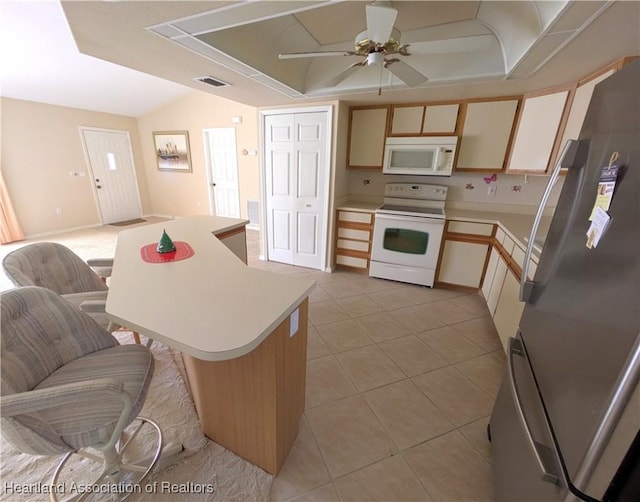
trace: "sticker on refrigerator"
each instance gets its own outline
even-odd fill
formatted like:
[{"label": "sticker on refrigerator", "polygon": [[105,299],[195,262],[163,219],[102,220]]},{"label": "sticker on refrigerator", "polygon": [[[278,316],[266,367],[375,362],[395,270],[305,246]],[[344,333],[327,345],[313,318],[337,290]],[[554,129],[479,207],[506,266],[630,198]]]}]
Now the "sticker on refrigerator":
[{"label": "sticker on refrigerator", "polygon": [[589,218],[589,221],[593,221],[596,214],[596,209],[600,208],[606,212],[609,208],[614,194],[616,182],[619,172],[621,166],[612,164],[618,159],[618,152],[615,152],[611,157],[609,165],[602,168],[599,182],[597,190],[597,194],[593,209]]},{"label": "sticker on refrigerator", "polygon": [[590,249],[597,247],[598,243],[605,232],[610,222],[610,215],[600,207],[597,207],[594,212],[594,216],[590,227],[587,233],[587,241],[586,246]]}]

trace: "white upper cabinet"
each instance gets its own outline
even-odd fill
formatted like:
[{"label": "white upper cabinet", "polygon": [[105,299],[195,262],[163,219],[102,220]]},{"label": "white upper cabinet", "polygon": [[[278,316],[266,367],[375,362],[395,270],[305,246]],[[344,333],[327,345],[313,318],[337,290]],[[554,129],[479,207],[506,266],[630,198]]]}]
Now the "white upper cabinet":
[{"label": "white upper cabinet", "polygon": [[355,168],[382,169],[382,165],[386,135],[387,121],[389,110],[388,106],[381,107],[352,108],[350,112],[349,138],[348,167]]},{"label": "white upper cabinet", "polygon": [[520,99],[515,97],[465,103],[463,114],[464,118],[462,126],[456,170],[499,171],[504,169],[508,150]]},{"label": "white upper cabinet", "polygon": [[460,106],[458,102],[451,104],[436,104],[394,105],[392,108],[392,119],[391,123],[390,136],[443,135],[451,135],[455,134]]},{"label": "white upper cabinet", "polygon": [[516,131],[506,172],[517,172],[537,174],[545,174],[549,168],[557,149],[562,132],[563,120],[573,85],[558,90],[526,94],[523,99],[523,105]]},{"label": "white upper cabinet", "polygon": [[578,139],[579,135],[595,86],[599,83],[617,71],[613,68],[605,72],[579,84],[576,90],[567,121],[563,136],[560,143],[561,147],[570,139]]},{"label": "white upper cabinet", "polygon": [[424,106],[394,106],[392,110],[392,119],[391,134],[404,135],[410,134],[412,135],[421,133],[422,126],[424,115]]},{"label": "white upper cabinet", "polygon": [[422,134],[453,134],[456,130],[458,116],[460,105],[457,103],[453,104],[429,105],[425,107],[425,112],[422,130]]}]

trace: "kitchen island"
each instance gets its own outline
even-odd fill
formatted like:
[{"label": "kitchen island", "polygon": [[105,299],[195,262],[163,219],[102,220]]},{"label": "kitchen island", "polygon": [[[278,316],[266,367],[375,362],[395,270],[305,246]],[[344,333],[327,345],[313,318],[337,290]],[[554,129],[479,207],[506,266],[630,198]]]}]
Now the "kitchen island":
[{"label": "kitchen island", "polygon": [[[308,296],[315,283],[307,278],[280,275],[246,267],[237,245],[238,232],[243,232],[247,221],[213,216],[194,216],[126,230],[119,233],[106,310],[112,320],[182,352],[190,387],[203,431],[208,437],[273,474],[277,474],[297,436],[299,421],[304,410],[305,394]],[[188,243],[194,254],[184,260],[153,263],[142,260],[141,248],[158,242],[163,229],[175,243]],[[234,241],[226,242],[225,236],[231,236]]]}]

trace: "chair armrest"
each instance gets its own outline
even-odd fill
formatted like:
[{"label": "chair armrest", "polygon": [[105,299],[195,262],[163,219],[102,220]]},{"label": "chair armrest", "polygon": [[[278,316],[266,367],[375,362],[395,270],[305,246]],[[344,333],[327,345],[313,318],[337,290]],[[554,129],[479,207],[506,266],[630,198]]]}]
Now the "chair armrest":
[{"label": "chair armrest", "polygon": [[113,262],[113,258],[93,258],[86,261],[86,262],[94,271],[97,275],[104,279],[111,276],[112,272]]},{"label": "chair armrest", "polygon": [[114,259],[112,258],[91,258],[86,261],[87,264],[91,267],[113,267]]},{"label": "chair armrest", "polygon": [[79,308],[84,312],[90,315],[93,313],[105,313],[106,305],[106,301],[102,300],[87,300],[79,304]]},{"label": "chair armrest", "polygon": [[67,384],[54,387],[29,391],[0,397],[0,416],[4,418],[23,414],[36,412],[65,405],[76,405],[87,399],[95,400],[97,399],[118,398],[123,401],[123,408],[131,407],[131,396],[124,389],[124,384],[112,379],[103,378]]}]

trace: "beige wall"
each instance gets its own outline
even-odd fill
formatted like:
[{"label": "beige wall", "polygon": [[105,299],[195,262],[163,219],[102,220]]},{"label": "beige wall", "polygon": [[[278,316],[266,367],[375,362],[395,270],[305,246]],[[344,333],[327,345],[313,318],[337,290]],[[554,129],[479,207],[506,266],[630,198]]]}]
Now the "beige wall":
[{"label": "beige wall", "polygon": [[[20,223],[27,237],[81,227],[101,224],[81,139],[79,126],[86,126],[126,131],[130,133],[138,177],[143,211],[148,211],[149,205],[138,136],[137,123],[135,118],[6,98],[1,98],[2,108],[1,124],[2,148],[0,165]],[[81,171],[87,174],[83,177],[70,177],[69,171]],[[56,214],[56,208],[61,208],[62,214]]]},{"label": "beige wall", "polygon": [[[258,116],[256,108],[202,92],[194,92],[148,114],[138,118],[138,125],[144,161],[144,174],[148,188],[151,213],[164,216],[186,216],[198,214],[209,214],[209,198],[203,135],[203,129],[222,127],[235,127],[237,143],[241,217],[247,218],[246,200],[259,199],[260,188],[259,181],[259,156],[242,155],[242,150],[258,150]],[[193,173],[187,173],[158,171],[152,136],[153,131],[177,131],[188,130]],[[242,116],[242,124],[232,124],[233,116]]]},{"label": "beige wall", "polygon": [[[260,198],[258,156],[241,155],[242,150],[258,150],[258,116],[255,108],[205,93],[195,92],[144,116],[135,118],[6,98],[1,99],[2,152],[0,164],[20,222],[27,237],[101,224],[89,170],[84,155],[80,132],[81,126],[128,131],[130,135],[144,215],[183,216],[209,213],[209,199],[202,129],[221,127],[235,127],[237,139],[241,217],[247,217],[246,200]],[[152,131],[188,130],[189,134],[193,173],[159,172],[157,168]],[[70,177],[71,170],[87,173],[85,177]],[[232,124],[232,116],[242,116],[242,124]],[[56,214],[56,208],[61,208],[62,214]]]}]

